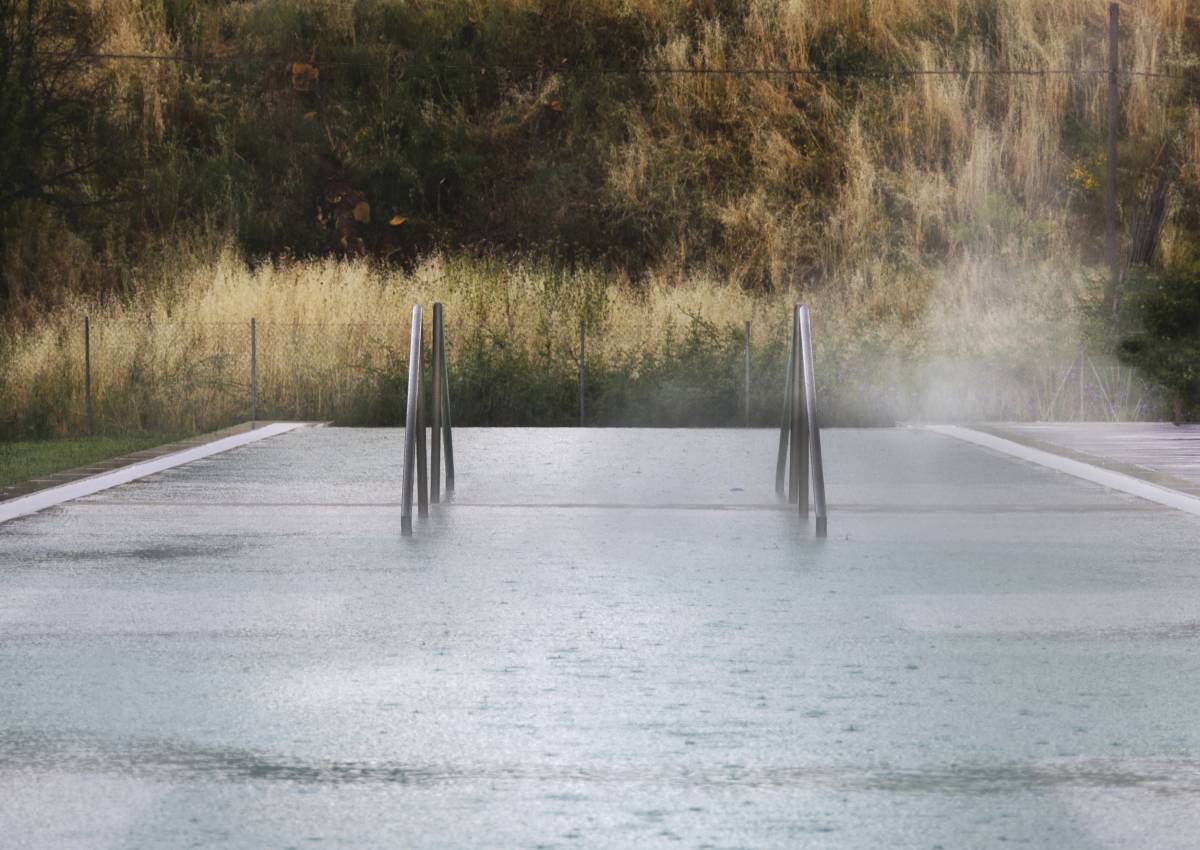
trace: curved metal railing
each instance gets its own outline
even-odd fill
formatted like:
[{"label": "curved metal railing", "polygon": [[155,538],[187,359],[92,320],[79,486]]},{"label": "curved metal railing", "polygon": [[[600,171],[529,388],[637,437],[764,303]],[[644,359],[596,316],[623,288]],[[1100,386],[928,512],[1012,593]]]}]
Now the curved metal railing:
[{"label": "curved metal railing", "polygon": [[813,511],[815,515],[817,537],[827,536],[827,518],[821,445],[816,412],[815,381],[809,312],[807,306],[795,305],[793,309],[791,342],[788,360],[776,471],[776,492],[782,498],[785,493],[790,504],[797,504],[800,516],[807,519],[809,511],[809,487],[811,482]]},{"label": "curved metal railing", "polygon": [[412,509],[415,483],[418,518],[428,517],[430,502],[441,502],[441,463],[443,442],[446,471],[446,496],[454,493],[454,469],[448,372],[446,359],[443,308],[439,302],[433,306],[431,355],[433,400],[429,459],[431,463],[427,465],[426,436],[426,410],[424,386],[424,332],[422,308],[418,304],[413,306],[409,353],[404,442],[404,455],[401,512],[401,534],[410,537],[413,532]]}]

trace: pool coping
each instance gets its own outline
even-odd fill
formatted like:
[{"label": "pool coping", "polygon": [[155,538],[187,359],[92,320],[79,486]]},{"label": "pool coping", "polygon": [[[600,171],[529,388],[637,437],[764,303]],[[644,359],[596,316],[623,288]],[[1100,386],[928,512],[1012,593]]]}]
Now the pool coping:
[{"label": "pool coping", "polygon": [[[1084,451],[1015,431],[1003,422],[971,423],[966,427],[1023,445],[1124,474],[1165,488],[1200,497],[1200,485],[1163,471],[1122,461],[1106,456]],[[1032,423],[1014,423],[1019,425]]]},{"label": "pool coping", "polygon": [[197,460],[300,428],[326,425],[322,422],[261,421],[257,423],[243,423],[229,428],[38,478],[1,491],[5,495],[0,501],[0,523],[23,516]]},{"label": "pool coping", "polygon": [[218,440],[231,435],[251,430],[251,422],[244,422],[229,427],[144,449],[139,451],[99,460],[90,464],[56,471],[0,487],[0,504],[17,498],[107,472],[167,454]]},{"label": "pool coping", "polygon": [[1100,458],[1039,441],[1017,440],[1004,432],[1002,426],[975,424],[970,426],[922,424],[910,426],[956,439],[1027,461],[1031,463],[1149,501],[1194,515],[1200,516],[1200,498],[1188,488],[1181,489],[1168,483],[1176,481],[1173,476],[1158,474],[1132,474],[1127,464],[1105,463]]}]

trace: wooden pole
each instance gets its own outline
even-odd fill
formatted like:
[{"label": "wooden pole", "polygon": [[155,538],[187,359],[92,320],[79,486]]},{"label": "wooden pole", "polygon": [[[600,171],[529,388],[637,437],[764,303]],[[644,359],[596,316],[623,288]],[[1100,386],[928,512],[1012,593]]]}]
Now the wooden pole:
[{"label": "wooden pole", "polygon": [[1106,284],[1104,298],[1106,307],[1116,309],[1120,277],[1120,266],[1117,258],[1116,235],[1117,134],[1117,129],[1120,113],[1118,86],[1118,53],[1119,7],[1115,2],[1109,5],[1108,36],[1108,82],[1107,105],[1105,226],[1105,250],[1110,273]]}]

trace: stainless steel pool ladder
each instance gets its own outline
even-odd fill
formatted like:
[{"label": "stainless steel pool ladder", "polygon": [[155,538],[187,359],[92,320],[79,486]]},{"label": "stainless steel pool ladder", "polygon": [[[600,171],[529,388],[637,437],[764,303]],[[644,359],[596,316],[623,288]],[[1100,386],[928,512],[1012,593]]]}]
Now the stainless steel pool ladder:
[{"label": "stainless steel pool ladder", "polygon": [[816,520],[816,533],[819,538],[827,536],[827,516],[820,435],[816,414],[815,381],[808,307],[798,304],[793,307],[791,341],[788,357],[776,473],[776,492],[782,498],[785,494],[785,476],[787,480],[786,494],[789,504],[797,504],[800,516],[806,520],[809,512],[809,485],[811,480],[813,508]]},{"label": "stainless steel pool ladder", "polygon": [[443,441],[445,449],[446,483],[445,492],[448,497],[454,493],[455,483],[448,372],[445,345],[443,305],[436,302],[433,306],[431,353],[432,379],[431,468],[427,468],[426,438],[426,408],[424,395],[424,331],[421,305],[413,305],[408,367],[401,519],[403,536],[411,536],[413,530],[412,513],[414,482],[417,490],[418,518],[428,517],[430,503],[441,503],[441,478],[440,471]]}]

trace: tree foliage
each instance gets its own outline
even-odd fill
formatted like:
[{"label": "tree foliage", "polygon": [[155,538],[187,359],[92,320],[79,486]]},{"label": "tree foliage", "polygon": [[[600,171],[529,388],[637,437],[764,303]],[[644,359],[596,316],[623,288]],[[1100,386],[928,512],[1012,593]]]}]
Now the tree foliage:
[{"label": "tree foliage", "polygon": [[1139,269],[1129,277],[1118,320],[1125,328],[1118,346],[1118,353],[1125,362],[1135,365],[1171,394],[1176,421],[1181,421],[1200,412],[1200,264],[1157,271]]},{"label": "tree foliage", "polygon": [[[85,208],[109,201],[104,178],[116,172],[122,151],[117,130],[108,117],[106,105],[110,95],[110,83],[94,69],[87,57],[97,42],[97,20],[86,5],[64,0],[0,0],[0,224],[3,228],[0,245],[31,202],[51,206],[70,222]],[[3,294],[14,295],[6,267]]]},{"label": "tree foliage", "polygon": [[[435,247],[596,263],[643,282],[659,269],[710,273],[753,290],[811,288],[860,278],[930,280],[941,263],[998,256],[1017,268],[1058,251],[1088,265],[1102,261],[1102,133],[1089,76],[889,76],[888,69],[1044,65],[1067,68],[1104,36],[1105,10],[1087,0],[1043,4],[881,1],[867,15],[859,0],[652,2],[648,0],[241,0],[0,0],[0,210],[8,246],[3,269],[9,293],[51,288],[60,269],[80,267],[98,290],[125,290],[193,248],[236,244],[249,260],[360,255],[406,266]],[[1137,78],[1123,110],[1128,125],[1120,170],[1122,188],[1136,183],[1169,104],[1200,137],[1200,115],[1175,82]],[[1130,68],[1183,67],[1200,44],[1196,34],[1160,11],[1147,11],[1129,24]],[[1185,209],[1151,206],[1135,239],[1146,246]],[[795,75],[724,73],[767,68],[801,68]]]}]

